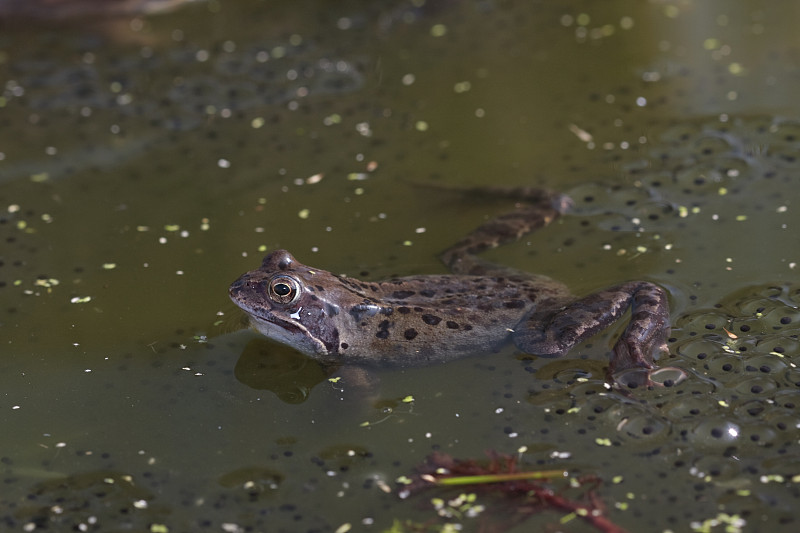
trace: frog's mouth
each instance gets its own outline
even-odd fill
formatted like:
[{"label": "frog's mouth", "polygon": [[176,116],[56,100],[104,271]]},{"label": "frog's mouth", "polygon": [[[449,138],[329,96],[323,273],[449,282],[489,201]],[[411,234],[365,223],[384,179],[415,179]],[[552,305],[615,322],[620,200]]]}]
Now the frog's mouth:
[{"label": "frog's mouth", "polygon": [[289,346],[311,357],[327,356],[328,352],[324,344],[312,336],[308,329],[300,323],[293,320],[286,320],[269,313],[264,316],[257,316],[248,312],[250,323],[252,327],[263,335],[282,344]]}]

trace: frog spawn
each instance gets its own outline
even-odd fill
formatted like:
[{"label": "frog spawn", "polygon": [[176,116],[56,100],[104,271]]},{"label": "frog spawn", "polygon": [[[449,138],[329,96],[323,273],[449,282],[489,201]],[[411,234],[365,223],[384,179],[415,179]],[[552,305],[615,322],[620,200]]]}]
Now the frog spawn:
[{"label": "frog spawn", "polygon": [[[31,490],[26,503],[8,503],[10,509],[14,509],[14,518],[7,516],[4,521],[7,525],[22,524],[22,530],[27,531],[55,529],[60,530],[89,531],[112,530],[150,530],[151,524],[162,523],[168,516],[168,511],[161,506],[149,506],[155,494],[141,486],[139,480],[128,474],[113,470],[100,469],[38,482]],[[109,513],[108,509],[114,509],[116,513]]]},{"label": "frog spawn", "polygon": [[773,209],[768,200],[778,201],[783,195],[781,188],[790,186],[800,165],[800,121],[775,117],[723,117],[681,122],[670,127],[620,161],[618,154],[612,152],[608,157],[628,176],[624,185],[610,185],[600,182],[588,182],[564,191],[576,202],[571,214],[592,217],[592,226],[616,232],[646,231],[674,231],[676,227],[675,214],[684,219],[696,210],[729,212],[740,204],[750,208],[757,201],[766,209]]}]

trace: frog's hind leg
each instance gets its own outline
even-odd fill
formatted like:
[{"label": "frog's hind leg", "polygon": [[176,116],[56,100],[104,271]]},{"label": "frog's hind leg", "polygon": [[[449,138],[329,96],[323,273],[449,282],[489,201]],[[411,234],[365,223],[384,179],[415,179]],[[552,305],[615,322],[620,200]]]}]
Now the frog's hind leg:
[{"label": "frog's hind leg", "polygon": [[649,370],[654,368],[653,357],[654,352],[666,351],[666,339],[669,333],[669,310],[666,292],[660,287],[650,282],[628,282],[617,286],[597,292],[571,303],[556,314],[545,311],[531,316],[524,324],[524,329],[514,332],[514,342],[519,349],[528,353],[548,357],[562,356],[578,343],[604,329],[620,318],[630,306],[632,310],[630,322],[614,346],[614,352],[609,369],[609,374],[631,369],[644,369]]},{"label": "frog's hind leg", "polygon": [[[516,210],[502,214],[482,224],[463,239],[443,252],[439,258],[454,274],[479,275],[486,275],[498,270],[497,266],[476,256],[489,249],[517,240],[526,234],[546,226],[573,204],[567,196],[542,189],[524,187],[514,188],[488,187],[477,190],[487,196],[510,198],[516,200]],[[470,190],[471,195],[477,191]]]}]

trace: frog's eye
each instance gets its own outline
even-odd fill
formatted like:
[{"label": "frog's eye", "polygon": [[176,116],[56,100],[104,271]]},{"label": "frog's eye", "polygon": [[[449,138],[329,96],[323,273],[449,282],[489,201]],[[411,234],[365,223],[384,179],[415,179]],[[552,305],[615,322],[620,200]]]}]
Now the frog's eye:
[{"label": "frog's eye", "polygon": [[277,303],[283,304],[287,304],[292,302],[298,298],[300,293],[300,287],[297,281],[293,278],[286,276],[277,276],[270,281],[268,288],[268,295],[271,300]]}]

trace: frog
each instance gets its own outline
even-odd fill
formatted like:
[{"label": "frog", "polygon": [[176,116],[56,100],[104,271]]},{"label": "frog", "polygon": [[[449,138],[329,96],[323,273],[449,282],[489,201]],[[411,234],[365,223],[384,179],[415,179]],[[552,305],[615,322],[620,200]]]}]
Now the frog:
[{"label": "frog", "polygon": [[288,250],[278,249],[265,256],[260,267],[243,274],[228,287],[231,300],[247,314],[251,327],[270,339],[286,345],[326,364],[413,366],[445,362],[470,355],[496,353],[510,342],[523,353],[546,358],[563,357],[582,341],[609,327],[631,309],[630,321],[614,345],[607,374],[611,377],[627,371],[645,371],[645,383],[650,384],[649,375],[656,367],[653,356],[667,351],[666,342],[671,327],[667,291],[651,281],[628,281],[576,298],[565,284],[544,275],[531,273],[488,261],[479,254],[547,226],[571,209],[573,202],[567,195],[536,187],[492,187],[472,191],[513,199],[514,209],[488,220],[439,255],[450,274],[415,275],[371,281],[340,275],[301,263]]}]

